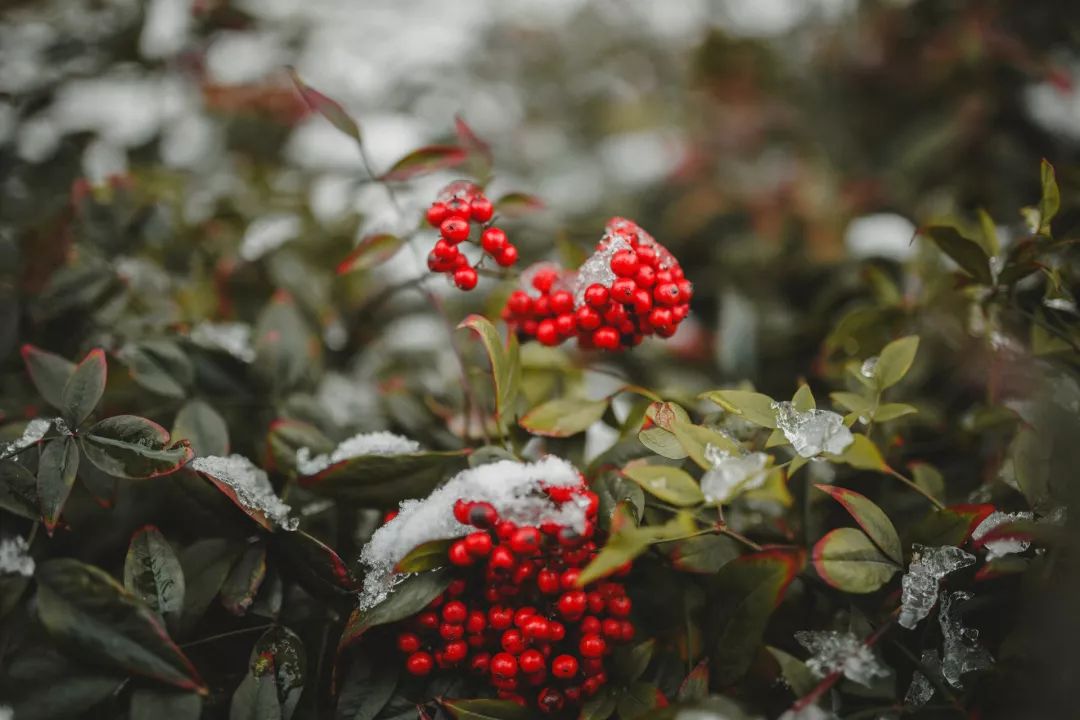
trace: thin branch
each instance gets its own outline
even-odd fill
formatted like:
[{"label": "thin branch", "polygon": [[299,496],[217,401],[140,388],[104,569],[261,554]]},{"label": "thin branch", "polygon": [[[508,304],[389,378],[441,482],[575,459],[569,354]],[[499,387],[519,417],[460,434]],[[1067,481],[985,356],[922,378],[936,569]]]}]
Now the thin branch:
[{"label": "thin branch", "polygon": [[931,494],[912,480],[892,468],[887,466],[885,471],[902,482],[910,488],[924,497],[938,509],[944,509],[945,505],[937,499]]},{"label": "thin branch", "polygon": [[222,633],[182,644],[178,647],[186,648],[200,645],[226,638],[269,629],[275,626],[272,622],[264,625],[256,626]]}]

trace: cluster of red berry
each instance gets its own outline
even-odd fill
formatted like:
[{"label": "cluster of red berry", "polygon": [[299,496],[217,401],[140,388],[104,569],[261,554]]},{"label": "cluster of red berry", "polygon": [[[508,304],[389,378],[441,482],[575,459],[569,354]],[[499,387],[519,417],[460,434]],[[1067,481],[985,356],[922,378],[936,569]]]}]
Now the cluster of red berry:
[{"label": "cluster of red berry", "polygon": [[593,536],[598,498],[583,485],[574,487],[549,487],[544,490],[555,503],[575,502],[585,505],[586,526],[583,532],[555,523],[543,523],[538,527],[519,525],[501,518],[491,503],[458,500],[453,509],[456,520],[477,529],[451,545],[448,559],[457,571],[447,590],[424,611],[405,622],[396,640],[408,672],[419,677],[438,669],[464,669],[494,688],[497,696],[550,713],[577,706],[607,683],[604,660],[614,645],[633,639],[636,630],[629,619],[631,601],[621,583],[608,579],[582,589],[577,586],[580,570],[597,554]]},{"label": "cluster of red berry", "polygon": [[622,218],[611,218],[594,255],[582,265],[575,276],[561,272],[556,266],[546,266],[531,275],[527,285],[511,294],[501,316],[524,338],[535,338],[544,345],[557,345],[571,337],[577,337],[580,346],[585,349],[619,350],[635,346],[648,334],[671,337],[688,313],[692,287],[678,262],[670,252],[633,222]]},{"label": "cluster of red berry", "polygon": [[478,274],[458,245],[470,238],[472,221],[482,225],[479,241],[480,246],[499,266],[508,267],[517,262],[518,254],[517,248],[509,242],[504,231],[490,224],[494,214],[494,205],[475,184],[464,181],[455,181],[442,190],[435,201],[427,211],[426,217],[429,224],[439,229],[441,235],[426,259],[430,271],[450,274],[455,285],[462,290],[469,291],[477,286]]}]

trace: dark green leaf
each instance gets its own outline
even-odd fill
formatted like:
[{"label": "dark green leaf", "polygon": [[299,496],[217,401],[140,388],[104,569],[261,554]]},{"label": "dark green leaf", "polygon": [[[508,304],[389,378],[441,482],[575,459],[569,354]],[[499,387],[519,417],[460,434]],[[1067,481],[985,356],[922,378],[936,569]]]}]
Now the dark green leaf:
[{"label": "dark green leaf", "polygon": [[400,181],[431,173],[436,171],[461,165],[468,157],[468,153],[460,147],[449,145],[432,145],[420,148],[409,153],[397,161],[380,179],[387,181]]},{"label": "dark green leaf", "polygon": [[353,595],[358,588],[358,582],[342,558],[330,547],[301,530],[288,533],[277,533],[271,536],[271,541],[278,554],[282,557],[300,582],[312,593],[336,595]]},{"label": "dark green leaf", "polygon": [[813,548],[812,561],[820,577],[831,586],[849,593],[867,593],[875,591],[890,580],[901,567],[883,554],[864,532],[857,529],[844,527],[832,530],[819,540]]},{"label": "dark green leaf", "polygon": [[662,428],[654,426],[643,430],[638,433],[638,440],[644,445],[655,453],[669,459],[684,459],[689,455],[674,433]]},{"label": "dark green leaf", "polygon": [[230,448],[228,427],[225,421],[210,404],[200,399],[194,399],[187,402],[178,412],[170,436],[175,440],[187,440],[196,456],[228,456]]},{"label": "dark green leaf", "polygon": [[284,626],[275,626],[262,635],[251,651],[247,687],[243,682],[234,695],[229,718],[249,718],[256,720],[272,717],[288,720],[292,718],[304,688],[306,658],[302,642],[296,634]]},{"label": "dark green leaf", "polygon": [[268,437],[268,444],[275,469],[284,472],[295,472],[296,456],[298,450],[306,448],[314,455],[331,453],[335,444],[313,425],[289,419],[277,419],[271,425]]},{"label": "dark green leaf", "polygon": [[118,415],[99,421],[81,436],[81,445],[86,457],[100,469],[112,476],[129,479],[144,479],[168,474],[180,468],[194,457],[193,450],[185,439],[170,445],[170,435],[165,429],[147,419],[131,415]]},{"label": "dark green leaf", "polygon": [[659,689],[651,683],[638,681],[631,684],[622,692],[618,694],[616,701],[616,708],[620,720],[632,720],[645,714],[657,706]]},{"label": "dark green leaf", "polygon": [[960,546],[965,542],[972,532],[994,509],[992,504],[973,504],[969,505],[954,505],[938,510],[932,510],[911,529],[911,541],[928,546],[938,546],[947,545]]},{"label": "dark green leaf", "polygon": [[266,576],[266,548],[264,543],[258,542],[249,546],[234,565],[222,585],[220,593],[222,603],[226,610],[235,615],[244,616],[252,604]]},{"label": "dark green leaf", "polygon": [[184,549],[179,556],[185,579],[185,589],[183,613],[183,625],[186,630],[196,625],[219,592],[232,567],[242,553],[242,549],[222,538],[211,538],[198,541]]},{"label": "dark green leaf", "polygon": [[202,699],[198,694],[151,689],[145,689],[139,688],[132,693],[130,712],[130,720],[199,720],[202,712]]},{"label": "dark green leaf", "polygon": [[234,691],[230,705],[229,720],[283,720],[281,708],[278,700],[274,677],[268,674],[256,675],[248,673]]},{"label": "dark green leaf", "polygon": [[436,569],[448,565],[448,550],[454,540],[434,540],[422,544],[413,549],[400,561],[395,569],[396,572],[413,573]]},{"label": "dark green leaf", "polygon": [[63,398],[63,390],[75,370],[75,364],[62,357],[30,345],[24,345],[21,350],[22,356],[28,372],[35,387],[44,400],[59,410],[64,407]]},{"label": "dark green leaf", "polygon": [[579,720],[606,720],[615,712],[616,706],[617,691],[613,688],[608,686],[602,688],[598,693],[584,702],[579,718]]},{"label": "dark green leaf", "polygon": [[644,674],[653,656],[656,644],[655,639],[649,639],[630,646],[623,646],[616,649],[613,654],[613,663],[614,677],[626,682],[636,681]]},{"label": "dark green leaf", "polygon": [[397,686],[400,668],[399,664],[384,662],[380,659],[358,654],[351,664],[349,671],[341,685],[335,716],[336,720],[373,720],[383,709],[394,693]]},{"label": "dark green leaf", "polygon": [[177,343],[166,340],[152,340],[125,346],[116,356],[126,365],[133,380],[142,387],[154,393],[167,397],[177,399],[186,397],[188,388],[194,380],[194,368],[190,360]]},{"label": "dark green leaf", "polygon": [[985,285],[993,284],[993,277],[990,269],[989,258],[980,244],[963,236],[955,228],[947,226],[932,226],[922,230],[920,234],[932,240],[938,248],[955,262],[960,268],[977,281]]},{"label": "dark green leaf", "polygon": [[817,686],[818,680],[807,667],[804,662],[784,651],[770,646],[766,648],[779,664],[782,678],[796,697],[803,697]]},{"label": "dark green leaf", "polygon": [[339,649],[355,642],[368,630],[374,627],[394,622],[413,615],[421,610],[447,587],[451,579],[450,574],[444,570],[435,570],[410,576],[395,586],[392,592],[379,604],[366,610],[357,609],[352,612],[339,642]]},{"label": "dark green leaf", "polygon": [[292,297],[286,293],[278,292],[260,313],[255,329],[255,357],[254,368],[276,393],[283,394],[295,389],[321,360],[322,345],[315,337]]},{"label": "dark green leaf", "polygon": [[441,702],[442,706],[457,720],[527,720],[533,716],[529,710],[511,701],[483,699],[470,699],[452,700],[448,699]]},{"label": "dark green leaf", "polygon": [[545,403],[531,410],[520,419],[519,424],[532,434],[551,437],[567,437],[583,432],[601,418],[607,409],[609,402],[605,399],[592,401],[572,398],[559,398]]},{"label": "dark green leaf", "polygon": [[728,536],[714,534],[699,536],[669,544],[671,562],[677,569],[687,572],[710,574],[717,573],[724,565],[740,556],[740,546]]},{"label": "dark green leaf", "polygon": [[492,323],[482,316],[474,314],[468,316],[458,325],[458,329],[465,328],[477,334],[482,342],[488,355],[491,365],[496,398],[496,418],[503,422],[511,419],[520,381],[521,368],[517,350],[516,340],[513,336],[505,346],[498,331]]},{"label": "dark green leaf", "polygon": [[52,720],[81,717],[86,710],[113,694],[125,680],[124,673],[111,674],[98,664],[81,665],[62,655],[48,643],[40,642],[11,655],[5,662],[4,674],[6,694],[4,703],[12,706],[16,717],[22,720]]},{"label": "dark green leaf", "polygon": [[15,514],[31,520],[37,520],[41,513],[37,490],[37,479],[29,470],[13,460],[0,460],[0,507]]},{"label": "dark green leaf", "polygon": [[71,436],[51,440],[45,444],[38,467],[37,484],[37,494],[40,503],[42,519],[50,535],[57,523],[75,480],[79,462],[78,446]]},{"label": "dark green leaf", "polygon": [[178,558],[168,542],[155,526],[144,526],[132,536],[126,556],[124,567],[124,585],[133,594],[162,616],[175,618],[183,611],[185,587],[184,575]]},{"label": "dark green leaf", "polygon": [[707,696],[709,690],[708,685],[709,679],[708,660],[706,659],[698,663],[682,682],[678,690],[677,699],[682,702],[699,700]]},{"label": "dark green leaf", "polygon": [[1052,219],[1056,216],[1060,207],[1060,193],[1057,182],[1054,167],[1044,158],[1040,165],[1041,197],[1038,207],[1039,213],[1039,232],[1046,235],[1050,235],[1050,227]]},{"label": "dark green leaf", "polygon": [[62,390],[62,411],[65,419],[73,426],[77,427],[92,413],[103,395],[106,383],[107,371],[105,353],[100,349],[94,349],[78,364]]}]

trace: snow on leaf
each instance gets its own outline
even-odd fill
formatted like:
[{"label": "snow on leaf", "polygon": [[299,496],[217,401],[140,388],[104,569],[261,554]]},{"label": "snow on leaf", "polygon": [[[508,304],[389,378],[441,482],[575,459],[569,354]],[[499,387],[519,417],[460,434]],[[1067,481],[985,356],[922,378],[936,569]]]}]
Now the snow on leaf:
[{"label": "snow on leaf", "polygon": [[[982,537],[995,528],[1003,524],[1018,521],[1029,521],[1033,519],[1033,514],[1029,512],[1006,513],[994,511],[983,520],[973,531],[971,537],[976,544]],[[1018,538],[1004,538],[1000,539],[987,541],[984,546],[987,551],[987,561],[1008,555],[1024,552],[1030,545],[1030,541]]]},{"label": "snow on leaf", "polygon": [[253,332],[251,326],[244,323],[228,322],[217,323],[209,322],[200,322],[191,331],[190,338],[192,342],[204,348],[223,351],[244,362],[252,362],[255,358],[255,352],[252,343],[252,336]]},{"label": "snow on leaf", "polygon": [[963,687],[962,678],[963,674],[987,669],[993,664],[993,657],[978,641],[979,633],[976,629],[966,627],[962,622],[957,604],[965,602],[972,597],[970,593],[959,592],[945,593],[942,599],[942,605],[939,615],[939,621],[943,637],[943,648],[942,673],[945,679],[951,686],[959,689]]},{"label": "snow on leaf", "polygon": [[580,473],[567,461],[549,455],[533,464],[506,460],[467,469],[459,473],[425,499],[404,500],[396,517],[378,529],[361,553],[361,561],[368,569],[360,602],[361,609],[370,608],[382,601],[404,576],[395,573],[394,568],[411,550],[429,541],[461,537],[474,529],[455,521],[452,506],[459,499],[490,502],[503,518],[520,525],[536,526],[550,521],[584,532],[586,502],[569,501],[560,506],[553,503],[542,490],[542,486],[575,486],[582,482]]},{"label": "snow on leaf", "polygon": [[59,418],[50,420],[37,418],[30,421],[26,426],[22,434],[18,439],[0,446],[0,458],[13,456],[34,445],[42,440],[53,423],[59,421]]},{"label": "snow on leaf", "polygon": [[263,515],[271,522],[286,530],[297,530],[298,520],[289,516],[292,507],[283,502],[275,493],[266,472],[256,466],[244,456],[234,454],[227,457],[209,456],[197,458],[191,462],[190,468],[207,475],[231,489],[235,495],[236,502],[250,512]]},{"label": "snow on leaf", "polygon": [[320,454],[312,456],[309,448],[305,447],[299,448],[296,453],[296,466],[298,471],[305,476],[318,474],[330,466],[352,458],[368,455],[394,455],[420,452],[421,448],[417,442],[391,432],[379,431],[381,432],[360,433],[343,441],[329,454]]},{"label": "snow on leaf", "polygon": [[850,632],[826,631],[797,631],[794,638],[813,655],[806,661],[806,665],[819,679],[838,671],[851,681],[870,687],[876,677],[888,677],[891,671],[880,662],[872,650],[861,638]]},{"label": "snow on leaf", "polygon": [[726,503],[738,493],[762,487],[767,478],[766,467],[769,456],[758,451],[741,456],[736,456],[719,448],[712,443],[708,443],[705,448],[705,458],[713,465],[701,478],[700,487],[708,502]]},{"label": "snow on leaf", "polygon": [[[904,698],[905,705],[912,708],[918,708],[924,705],[933,697],[935,690],[934,684],[920,671],[916,669]],[[941,658],[936,650],[923,650],[920,660],[922,666],[939,676],[941,672]]]},{"label": "snow on leaf", "polygon": [[973,555],[953,546],[928,547],[917,544],[913,545],[913,555],[908,571],[902,578],[902,594],[899,624],[908,629],[913,629],[921,620],[927,616],[937,601],[940,580],[948,574],[974,563],[976,559]]},{"label": "snow on leaf", "polygon": [[776,413],[777,426],[801,457],[808,458],[814,457],[824,452],[839,456],[854,440],[851,431],[844,425],[842,416],[834,412],[816,409],[800,411],[789,401],[773,402],[771,406]]},{"label": "snow on leaf", "polygon": [[26,577],[33,576],[35,568],[34,559],[28,554],[29,546],[25,539],[19,535],[8,538],[0,539],[0,575],[17,574]]}]

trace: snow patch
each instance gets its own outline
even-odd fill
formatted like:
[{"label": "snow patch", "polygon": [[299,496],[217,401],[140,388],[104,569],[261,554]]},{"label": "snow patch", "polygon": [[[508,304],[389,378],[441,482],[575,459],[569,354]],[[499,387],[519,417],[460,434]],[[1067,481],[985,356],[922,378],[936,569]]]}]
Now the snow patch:
[{"label": "snow patch", "polygon": [[272,522],[283,529],[291,531],[297,529],[299,521],[289,516],[292,507],[285,503],[276,495],[266,472],[256,466],[244,456],[234,454],[227,457],[213,456],[199,457],[191,462],[190,467],[196,471],[204,473],[229,486],[235,493],[237,499],[244,508],[264,515]]},{"label": "snow patch", "polygon": [[421,448],[418,442],[390,432],[380,431],[381,432],[360,433],[341,442],[331,453],[312,456],[309,448],[303,447],[296,451],[296,465],[299,472],[306,476],[315,475],[335,464],[357,457],[368,455],[396,455],[420,452]]},{"label": "snow patch", "polygon": [[[971,537],[976,543],[989,532],[999,526],[1008,523],[1018,521],[1029,521],[1033,519],[1033,514],[1029,512],[1006,513],[994,511],[979,524],[972,533]],[[1022,539],[1004,538],[1003,539],[987,541],[984,546],[987,552],[986,560],[991,560],[1012,554],[1023,553],[1030,545],[1030,541]]]},{"label": "snow patch", "polygon": [[245,232],[240,249],[240,254],[243,259],[249,262],[255,261],[290,241],[294,240],[301,234],[302,224],[300,217],[291,213],[274,213],[256,219],[249,224]]},{"label": "snow patch", "polygon": [[35,560],[28,554],[29,546],[25,538],[18,536],[0,539],[0,575],[6,575],[15,574],[27,577],[33,576],[35,569]]},{"label": "snow patch", "polygon": [[191,330],[190,337],[191,341],[198,345],[207,349],[223,351],[244,362],[251,363],[255,358],[255,352],[252,342],[253,331],[250,325],[244,323],[228,322],[217,323],[205,321],[199,323]]},{"label": "snow patch", "polygon": [[34,445],[42,440],[53,423],[59,421],[59,417],[53,420],[37,418],[32,420],[27,424],[19,438],[0,447],[0,457],[11,457]]}]

